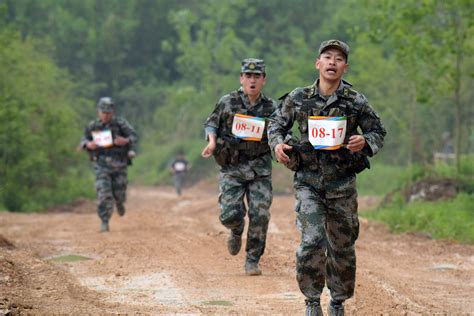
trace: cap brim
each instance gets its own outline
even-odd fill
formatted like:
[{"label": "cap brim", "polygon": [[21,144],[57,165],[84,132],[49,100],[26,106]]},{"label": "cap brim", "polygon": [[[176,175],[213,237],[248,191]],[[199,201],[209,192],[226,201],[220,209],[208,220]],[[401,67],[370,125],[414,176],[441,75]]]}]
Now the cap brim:
[{"label": "cap brim", "polygon": [[346,57],[347,59],[348,55],[347,54],[340,46],[336,45],[329,45],[325,47],[324,48],[321,52],[320,54],[324,53],[327,50],[331,48],[337,49],[338,50],[343,53]]}]

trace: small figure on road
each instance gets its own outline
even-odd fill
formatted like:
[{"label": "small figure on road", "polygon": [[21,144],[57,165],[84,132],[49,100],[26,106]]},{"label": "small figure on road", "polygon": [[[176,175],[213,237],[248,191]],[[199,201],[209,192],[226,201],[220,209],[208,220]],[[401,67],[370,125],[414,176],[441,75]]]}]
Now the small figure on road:
[{"label": "small figure on road", "polygon": [[[202,157],[207,158],[213,155],[216,161],[220,166],[219,189],[220,222],[231,231],[227,243],[228,250],[231,255],[236,255],[240,252],[245,224],[245,217],[247,213],[249,219],[246,248],[246,258],[244,267],[246,275],[261,275],[259,261],[264,252],[270,215],[269,209],[272,201],[272,185],[271,181],[272,161],[266,133],[267,119],[276,108],[276,102],[268,98],[261,92],[266,80],[265,63],[262,59],[247,58],[242,61],[240,75],[241,88],[223,96],[217,103],[214,110],[206,120],[205,127],[208,143],[202,152]],[[247,203],[247,209],[244,198]]]},{"label": "small figure on road", "polygon": [[176,191],[179,196],[183,193],[182,192],[185,182],[185,177],[190,168],[190,165],[188,161],[185,157],[184,153],[180,152],[179,152],[176,157],[171,164],[170,168],[173,175],[174,175],[175,185]]},{"label": "small figure on road", "polygon": [[[359,231],[359,225],[357,207],[356,174],[369,167],[369,162],[367,158],[376,154],[382,146],[386,132],[377,114],[370,105],[365,96],[354,90],[350,84],[341,78],[348,68],[349,45],[339,40],[329,40],[321,43],[315,65],[320,77],[310,86],[296,89],[281,98],[282,102],[270,119],[268,133],[270,145],[278,161],[295,171],[294,180],[294,187],[296,195],[296,208],[297,226],[301,233],[301,240],[296,256],[296,271],[298,284],[306,299],[306,315],[322,315],[320,297],[326,283],[330,291],[331,301],[328,307],[328,315],[344,315],[344,301],[352,297],[354,292],[356,267],[355,244]],[[292,136],[290,132],[296,120],[301,139]]]},{"label": "small figure on road", "polygon": [[119,216],[124,216],[125,212],[126,191],[128,182],[127,175],[127,169],[136,153],[135,149],[138,139],[137,134],[132,125],[123,118],[115,116],[115,107],[114,103],[110,97],[104,97],[99,100],[97,107],[98,113],[98,118],[90,122],[86,128],[80,146],[89,152],[94,167],[96,178],[95,184],[98,201],[98,214],[101,220],[100,232],[109,232],[109,221],[112,215],[115,203]]}]

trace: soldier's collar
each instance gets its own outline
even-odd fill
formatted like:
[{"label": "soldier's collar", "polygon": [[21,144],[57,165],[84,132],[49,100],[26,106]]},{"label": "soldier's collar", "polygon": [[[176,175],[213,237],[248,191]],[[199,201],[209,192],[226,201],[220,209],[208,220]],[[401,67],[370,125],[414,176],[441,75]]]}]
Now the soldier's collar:
[{"label": "soldier's collar", "polygon": [[348,98],[349,96],[350,98],[350,90],[352,86],[352,84],[347,81],[343,80],[341,80],[340,84],[337,90],[336,89],[336,94],[339,96]]},{"label": "soldier's collar", "polygon": [[309,98],[310,98],[316,95],[317,94],[319,94],[319,87],[318,89],[319,83],[319,79],[318,79],[310,86],[309,86],[305,89],[306,97]]},{"label": "soldier's collar", "polygon": [[[263,100],[267,100],[266,96],[262,93],[264,92],[260,92],[260,94],[255,103],[256,104],[260,103]],[[248,100],[248,98],[247,94],[245,94],[242,87],[241,86],[238,90],[239,94],[241,94],[242,98],[246,98],[244,99]]]}]

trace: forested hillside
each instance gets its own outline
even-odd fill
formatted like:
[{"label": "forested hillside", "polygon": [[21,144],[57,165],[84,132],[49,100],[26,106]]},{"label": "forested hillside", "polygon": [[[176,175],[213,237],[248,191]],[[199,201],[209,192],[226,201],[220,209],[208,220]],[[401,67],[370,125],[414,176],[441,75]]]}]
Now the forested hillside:
[{"label": "forested hillside", "polygon": [[205,145],[202,124],[220,96],[238,87],[240,61],[246,57],[263,58],[267,66],[267,82],[264,92],[275,99],[298,86],[311,85],[317,76],[314,64],[320,41],[331,38],[342,39],[350,45],[349,70],[345,79],[366,96],[381,117],[388,131],[385,147],[373,162],[387,165],[404,166],[431,162],[435,152],[452,150],[460,167],[459,158],[474,152],[473,116],[474,84],[474,3],[470,0],[437,1],[344,0],[270,0],[203,0],[6,0],[0,3],[0,204],[10,210],[32,210],[93,194],[92,174],[88,169],[87,155],[75,151],[85,126],[94,117],[98,98],[111,95],[116,101],[119,114],[125,116],[137,129],[141,138],[136,159],[130,173],[133,183],[158,184],[168,180],[168,163],[178,150],[184,150],[193,164],[192,175],[194,181],[216,169],[214,162],[200,158],[200,150]]}]

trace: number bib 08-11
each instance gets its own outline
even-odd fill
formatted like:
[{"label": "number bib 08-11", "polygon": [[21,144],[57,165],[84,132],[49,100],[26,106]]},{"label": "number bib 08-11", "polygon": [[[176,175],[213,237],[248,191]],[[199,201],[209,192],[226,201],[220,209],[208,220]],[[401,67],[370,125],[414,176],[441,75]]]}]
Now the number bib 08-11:
[{"label": "number bib 08-11", "polygon": [[97,146],[102,147],[109,147],[113,146],[113,142],[111,130],[105,130],[101,131],[93,131],[92,134],[93,139]]},{"label": "number bib 08-11", "polygon": [[261,141],[263,134],[265,126],[265,118],[258,117],[240,114],[235,114],[234,117],[232,127],[232,134],[238,138],[248,141]]},{"label": "number bib 08-11", "polygon": [[347,125],[347,118],[344,116],[333,117],[321,116],[310,116],[308,119],[308,137],[310,142],[315,149],[322,150],[333,150],[337,149],[341,147],[345,138]]}]

